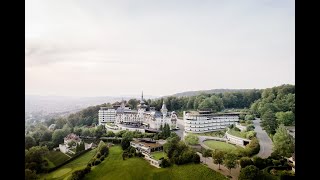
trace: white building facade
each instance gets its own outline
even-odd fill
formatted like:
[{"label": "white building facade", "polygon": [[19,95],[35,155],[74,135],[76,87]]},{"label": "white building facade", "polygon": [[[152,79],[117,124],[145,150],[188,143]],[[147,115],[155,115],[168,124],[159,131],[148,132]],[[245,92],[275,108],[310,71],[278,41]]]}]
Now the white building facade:
[{"label": "white building facade", "polygon": [[116,118],[116,110],[112,108],[101,107],[101,108],[98,113],[99,123],[99,125],[105,125],[107,123],[111,123],[115,122]]},{"label": "white building facade", "polygon": [[173,129],[177,127],[177,116],[175,112],[168,112],[168,110],[164,102],[162,106],[161,111],[155,111],[155,109],[153,108],[149,108],[152,110],[147,111],[147,107],[148,107],[145,103],[143,99],[143,93],[140,101],[140,103],[138,106],[138,111],[129,109],[131,108],[126,107],[123,101],[122,101],[121,105],[117,110],[109,108],[110,109],[103,107],[99,111],[99,124],[104,124],[107,122],[112,122],[116,124],[116,125],[127,124],[137,124],[141,125],[143,124],[147,126],[148,128],[153,129],[159,130],[162,124],[162,128],[167,123],[170,127],[170,129]]},{"label": "white building facade", "polygon": [[190,133],[202,133],[216,131],[222,130],[226,128],[230,125],[239,122],[239,117],[238,115],[228,114],[214,114],[210,111],[206,111],[188,112],[184,111],[183,114],[183,118],[185,126],[185,132]]}]

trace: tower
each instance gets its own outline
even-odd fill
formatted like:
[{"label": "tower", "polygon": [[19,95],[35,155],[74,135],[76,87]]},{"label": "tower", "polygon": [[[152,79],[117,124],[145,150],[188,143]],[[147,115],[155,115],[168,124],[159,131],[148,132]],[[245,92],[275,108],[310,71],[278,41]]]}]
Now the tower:
[{"label": "tower", "polygon": [[121,106],[119,106],[123,109],[125,109],[125,106],[123,98],[122,97]]},{"label": "tower", "polygon": [[143,90],[142,92],[141,99],[139,104],[138,107],[139,109],[145,111],[147,107],[145,104],[145,103],[143,99]]},{"label": "tower", "polygon": [[163,116],[163,120],[167,115],[167,113],[168,111],[164,102],[163,100],[163,106],[162,104],[161,112]]}]

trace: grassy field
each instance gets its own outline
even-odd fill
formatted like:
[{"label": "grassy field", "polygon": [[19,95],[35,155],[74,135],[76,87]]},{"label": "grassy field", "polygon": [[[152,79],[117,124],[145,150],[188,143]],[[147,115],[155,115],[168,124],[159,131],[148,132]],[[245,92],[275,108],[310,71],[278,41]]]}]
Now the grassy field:
[{"label": "grassy field", "polygon": [[179,180],[194,180],[198,179],[227,180],[224,176],[219,173],[212,170],[201,164],[191,164],[178,166],[174,166],[169,168],[156,168],[150,165],[147,161],[142,158],[135,157],[124,160],[122,160],[122,150],[120,146],[115,146],[110,148],[110,152],[108,156],[102,163],[97,166],[94,166],[89,174],[86,175],[84,179],[87,180],[98,179],[119,180],[117,179],[126,180],[172,180],[170,179]]},{"label": "grassy field", "polygon": [[231,135],[236,136],[242,138],[246,138],[245,135],[245,133],[238,131],[236,131],[232,129],[231,129],[227,132]]},{"label": "grassy field", "polygon": [[212,140],[206,140],[208,141],[204,141],[204,144],[210,148],[212,149],[216,149],[228,152],[231,151],[238,150],[236,149],[241,148],[231,144],[229,144],[225,142],[216,141]]},{"label": "grassy field", "polygon": [[54,167],[59,165],[69,159],[70,158],[63,153],[59,151],[50,151],[46,157],[48,161],[49,165],[49,167]]},{"label": "grassy field", "polygon": [[95,155],[95,151],[96,151],[95,149],[88,152],[87,152],[74,160],[63,166],[54,171],[47,174],[42,174],[40,177],[40,179],[44,179],[48,180],[49,179],[62,180],[66,180],[71,177],[72,171],[73,173],[76,169],[77,170],[85,168],[90,159]]},{"label": "grassy field", "polygon": [[166,158],[167,157],[166,153],[165,153],[161,151],[162,152],[152,152],[151,155],[152,155],[154,159],[158,160],[163,157]]}]

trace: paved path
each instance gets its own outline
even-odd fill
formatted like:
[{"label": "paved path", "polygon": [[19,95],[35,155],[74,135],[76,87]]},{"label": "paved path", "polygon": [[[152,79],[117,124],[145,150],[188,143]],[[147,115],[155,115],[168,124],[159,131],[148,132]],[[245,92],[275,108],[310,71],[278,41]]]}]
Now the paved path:
[{"label": "paved path", "polygon": [[270,156],[272,152],[272,149],[273,145],[272,141],[265,131],[263,130],[262,129],[260,125],[260,118],[255,119],[257,120],[253,120],[253,121],[255,128],[256,129],[254,129],[257,134],[257,138],[259,139],[260,149],[259,153],[256,155],[262,158],[266,158]]},{"label": "paved path", "polygon": [[178,119],[177,121],[177,125],[179,128],[179,130],[175,130],[174,132],[182,139],[183,139],[184,127],[184,123],[182,119]]},{"label": "paved path", "polygon": [[[230,170],[225,167],[222,165],[220,165],[220,169],[222,170],[219,170],[219,166],[218,164],[214,164],[213,161],[212,157],[208,157],[206,158],[202,157],[202,154],[198,152],[196,153],[200,156],[200,160],[210,168],[226,176],[230,175]],[[240,167],[239,164],[236,168],[232,169],[231,168],[231,172],[232,180],[237,180],[240,173]]]}]

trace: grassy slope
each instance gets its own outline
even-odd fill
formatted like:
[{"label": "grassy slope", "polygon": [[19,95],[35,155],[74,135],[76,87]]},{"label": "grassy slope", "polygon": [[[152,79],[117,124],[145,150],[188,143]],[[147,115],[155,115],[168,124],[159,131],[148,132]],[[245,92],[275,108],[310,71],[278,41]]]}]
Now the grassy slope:
[{"label": "grassy slope", "polygon": [[200,164],[191,164],[178,166],[174,166],[170,168],[156,168],[152,166],[145,160],[141,158],[130,158],[122,161],[122,150],[120,146],[115,146],[110,148],[110,153],[106,159],[102,163],[97,166],[93,167],[91,172],[86,175],[84,179],[88,180],[95,179],[102,179],[115,180],[119,179],[124,180],[138,180],[151,179],[159,180],[161,179],[166,180],[175,179],[180,180],[193,179],[191,180],[200,179],[226,179],[224,176]]},{"label": "grassy slope", "polygon": [[89,151],[67,164],[48,174],[42,174],[40,178],[41,179],[54,179],[61,180],[66,179],[71,176],[72,172],[73,172],[76,170],[82,169],[82,168],[86,167],[86,166],[89,161],[94,155],[96,150],[95,149],[90,151]]},{"label": "grassy slope", "polygon": [[212,149],[217,149],[225,151],[229,151],[236,150],[239,148],[234,145],[223,142],[211,140],[207,140],[209,141],[204,141],[204,144],[207,146]]},{"label": "grassy slope", "polygon": [[236,131],[232,129],[231,128],[228,132],[229,134],[234,136],[242,138],[246,138],[244,134],[245,133],[239,132],[241,131]]},{"label": "grassy slope", "polygon": [[63,153],[59,151],[50,151],[48,155],[47,154],[47,158],[50,162],[49,161],[49,165],[51,161],[55,167],[56,166],[57,166],[62,163],[69,159],[70,158]]}]

